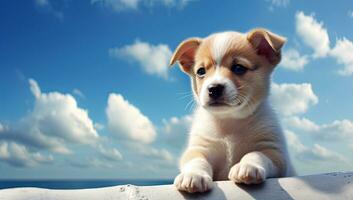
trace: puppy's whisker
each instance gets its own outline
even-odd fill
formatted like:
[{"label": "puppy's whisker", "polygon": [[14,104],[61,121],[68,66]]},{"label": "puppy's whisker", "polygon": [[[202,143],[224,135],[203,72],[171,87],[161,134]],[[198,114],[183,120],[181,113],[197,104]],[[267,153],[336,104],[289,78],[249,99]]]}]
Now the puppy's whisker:
[{"label": "puppy's whisker", "polygon": [[254,100],[250,97],[243,96],[246,98],[246,106],[247,106],[251,109],[249,110],[254,110],[255,108]]},{"label": "puppy's whisker", "polygon": [[243,85],[235,89],[239,90],[244,88],[245,87],[247,86],[245,85]]},{"label": "puppy's whisker", "polygon": [[194,103],[194,99],[191,99],[186,105],[184,109],[185,110],[187,110],[190,105],[192,108],[192,106],[195,102]]},{"label": "puppy's whisker", "polygon": [[196,103],[197,102],[193,101],[190,107],[189,111],[191,111],[195,109],[196,107]]},{"label": "puppy's whisker", "polygon": [[186,94],[180,97],[177,98],[179,99],[183,99],[193,96],[193,94],[191,92],[190,94]]},{"label": "puppy's whisker", "polygon": [[244,95],[240,93],[239,94],[239,99],[241,100],[241,104],[245,104],[246,107],[248,103],[248,98]]},{"label": "puppy's whisker", "polygon": [[231,103],[229,104],[232,106],[236,106],[242,104],[245,100],[242,94],[240,93],[236,94],[233,94],[228,97],[228,100],[229,98]]},{"label": "puppy's whisker", "polygon": [[179,92],[175,93],[179,96],[180,94],[181,96],[188,95],[192,94],[192,91],[188,91],[186,92]]},{"label": "puppy's whisker", "polygon": [[188,92],[177,92],[177,94],[189,94],[193,92],[190,91],[186,91]]}]

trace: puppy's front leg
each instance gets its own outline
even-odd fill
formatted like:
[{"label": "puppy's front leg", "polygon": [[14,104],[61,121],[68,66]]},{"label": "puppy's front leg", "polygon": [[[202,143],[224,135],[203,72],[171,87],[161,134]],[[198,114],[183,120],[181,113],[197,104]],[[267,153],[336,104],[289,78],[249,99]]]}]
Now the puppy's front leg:
[{"label": "puppy's front leg", "polygon": [[[280,153],[279,153],[274,150],[270,150],[262,152],[258,151],[251,152],[243,156],[239,163],[235,164],[230,170],[228,177],[231,180],[237,183],[253,184],[257,184],[263,182],[266,178],[271,177],[276,177],[280,175],[280,171],[284,168],[278,165],[283,164],[283,160]],[[272,160],[278,161],[274,163]]]},{"label": "puppy's front leg", "polygon": [[174,183],[178,190],[185,191],[190,193],[199,192],[204,192],[212,188],[212,175],[213,177],[212,167],[206,158],[205,152],[202,152],[202,147],[198,148],[199,147],[189,147],[185,152],[182,157],[180,167],[182,172],[175,178]]}]

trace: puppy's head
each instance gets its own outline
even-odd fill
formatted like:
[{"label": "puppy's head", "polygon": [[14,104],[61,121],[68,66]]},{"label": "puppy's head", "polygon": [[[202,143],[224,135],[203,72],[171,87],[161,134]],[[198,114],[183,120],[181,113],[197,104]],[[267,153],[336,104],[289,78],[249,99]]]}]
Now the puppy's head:
[{"label": "puppy's head", "polygon": [[179,63],[181,70],[188,74],[191,78],[193,91],[196,101],[204,108],[213,114],[223,116],[231,116],[239,118],[243,118],[254,112],[257,107],[267,96],[269,88],[270,76],[273,69],[279,62],[281,58],[281,48],[285,42],[284,38],[264,29],[255,29],[246,34],[235,32],[225,32],[213,34],[204,39],[198,38],[191,38],[184,41],[179,45],[172,56],[170,64]]}]

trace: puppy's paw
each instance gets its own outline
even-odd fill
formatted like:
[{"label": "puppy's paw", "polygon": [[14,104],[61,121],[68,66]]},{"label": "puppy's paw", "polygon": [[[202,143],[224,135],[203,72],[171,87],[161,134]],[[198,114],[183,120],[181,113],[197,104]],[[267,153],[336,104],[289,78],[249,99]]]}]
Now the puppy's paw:
[{"label": "puppy's paw", "polygon": [[261,183],[261,182],[265,181],[266,177],[266,172],[264,168],[260,166],[249,163],[236,163],[231,169],[229,173],[228,178],[236,183],[255,184]]},{"label": "puppy's paw", "polygon": [[189,172],[187,173],[181,173],[175,178],[174,183],[178,190],[185,191],[191,193],[199,192],[203,192],[207,191],[211,189],[213,184],[212,179],[209,175],[205,175]]}]

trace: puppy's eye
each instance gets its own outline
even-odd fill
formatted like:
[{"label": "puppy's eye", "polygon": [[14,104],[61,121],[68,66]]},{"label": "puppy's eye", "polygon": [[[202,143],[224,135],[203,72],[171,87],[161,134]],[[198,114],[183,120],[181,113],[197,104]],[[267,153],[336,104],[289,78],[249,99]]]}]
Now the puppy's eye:
[{"label": "puppy's eye", "polygon": [[231,67],[231,71],[235,74],[238,75],[242,75],[246,73],[248,69],[245,67],[239,64],[235,64]]},{"label": "puppy's eye", "polygon": [[199,76],[201,78],[205,76],[206,72],[206,69],[203,67],[202,67],[198,69],[196,73],[198,77]]}]

